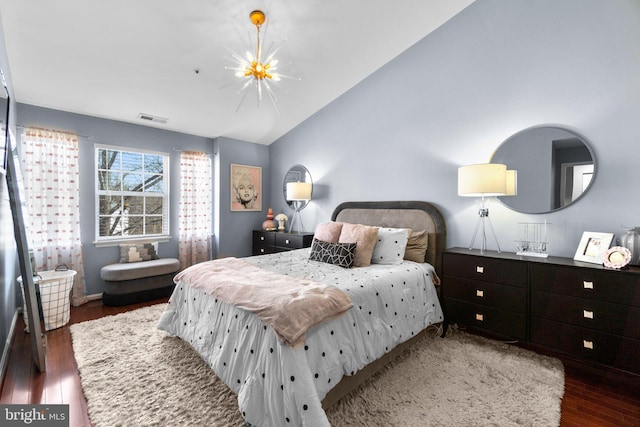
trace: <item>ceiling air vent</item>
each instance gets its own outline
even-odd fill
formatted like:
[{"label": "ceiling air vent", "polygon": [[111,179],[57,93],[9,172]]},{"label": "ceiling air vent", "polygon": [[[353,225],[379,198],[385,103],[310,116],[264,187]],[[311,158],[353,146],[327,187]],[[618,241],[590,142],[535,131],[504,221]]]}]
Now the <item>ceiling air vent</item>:
[{"label": "ceiling air vent", "polygon": [[138,114],[138,119],[139,119],[156,123],[166,124],[168,121],[168,119],[143,113]]}]

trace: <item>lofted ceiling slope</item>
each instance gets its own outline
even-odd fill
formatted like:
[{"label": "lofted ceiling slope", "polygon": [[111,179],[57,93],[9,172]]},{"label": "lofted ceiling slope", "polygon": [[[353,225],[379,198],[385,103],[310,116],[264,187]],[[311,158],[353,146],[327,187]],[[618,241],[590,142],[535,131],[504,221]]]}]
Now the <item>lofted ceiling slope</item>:
[{"label": "lofted ceiling slope", "polygon": [[[60,0],[0,0],[0,10],[14,94],[16,102],[214,138],[222,136],[255,143],[270,144],[345,92],[468,6],[474,0],[406,0],[394,2],[379,0],[352,0],[341,2],[310,0],[298,1],[176,0]],[[277,56],[280,62],[297,80],[283,80],[275,86],[279,116],[265,97],[258,108],[255,92],[251,91],[237,111],[240,100],[238,80],[225,66],[232,65],[228,49],[242,53],[255,48],[255,29],[247,18],[253,9],[261,9],[267,14],[266,43],[285,41]],[[137,118],[141,113],[168,119],[166,123],[151,122]]]}]

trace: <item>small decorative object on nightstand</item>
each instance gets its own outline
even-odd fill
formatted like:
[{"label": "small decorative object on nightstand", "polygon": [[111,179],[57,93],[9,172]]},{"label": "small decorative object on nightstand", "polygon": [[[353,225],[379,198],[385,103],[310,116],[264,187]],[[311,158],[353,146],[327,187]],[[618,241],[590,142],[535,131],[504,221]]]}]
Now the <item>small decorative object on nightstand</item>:
[{"label": "small decorative object on nightstand", "polygon": [[285,230],[285,224],[288,219],[288,217],[283,213],[281,213],[277,215],[275,219],[278,221],[278,231],[282,231],[281,232]]},{"label": "small decorative object on nightstand", "polygon": [[267,219],[267,220],[263,222],[262,226],[263,230],[268,231],[274,231],[276,228],[275,222],[272,220],[274,219],[273,212],[272,208],[268,208]]}]

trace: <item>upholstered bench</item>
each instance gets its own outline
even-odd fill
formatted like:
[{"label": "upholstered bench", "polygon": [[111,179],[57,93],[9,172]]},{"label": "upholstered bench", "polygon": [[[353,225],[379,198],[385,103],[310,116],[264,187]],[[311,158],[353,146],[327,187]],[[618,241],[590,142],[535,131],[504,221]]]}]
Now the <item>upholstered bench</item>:
[{"label": "upholstered bench", "polygon": [[105,290],[102,296],[103,305],[118,306],[167,297],[172,293],[174,287],[173,278],[180,267],[179,259],[172,258],[161,258],[146,261],[110,264],[101,268],[100,276],[105,282]]}]

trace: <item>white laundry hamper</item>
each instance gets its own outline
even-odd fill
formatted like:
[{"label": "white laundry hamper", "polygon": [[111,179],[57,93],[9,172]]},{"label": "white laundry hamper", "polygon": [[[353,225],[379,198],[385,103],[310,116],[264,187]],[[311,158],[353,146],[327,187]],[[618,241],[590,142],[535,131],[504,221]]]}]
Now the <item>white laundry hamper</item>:
[{"label": "white laundry hamper", "polygon": [[[38,306],[44,321],[46,331],[58,328],[67,324],[70,319],[71,294],[76,271],[72,270],[56,271],[53,270],[49,271],[40,271],[33,279],[37,289]],[[28,316],[26,316],[27,310],[22,279],[21,276],[17,278],[21,286],[22,295],[24,303],[23,308],[24,321],[26,326],[25,331],[29,332]]]}]

